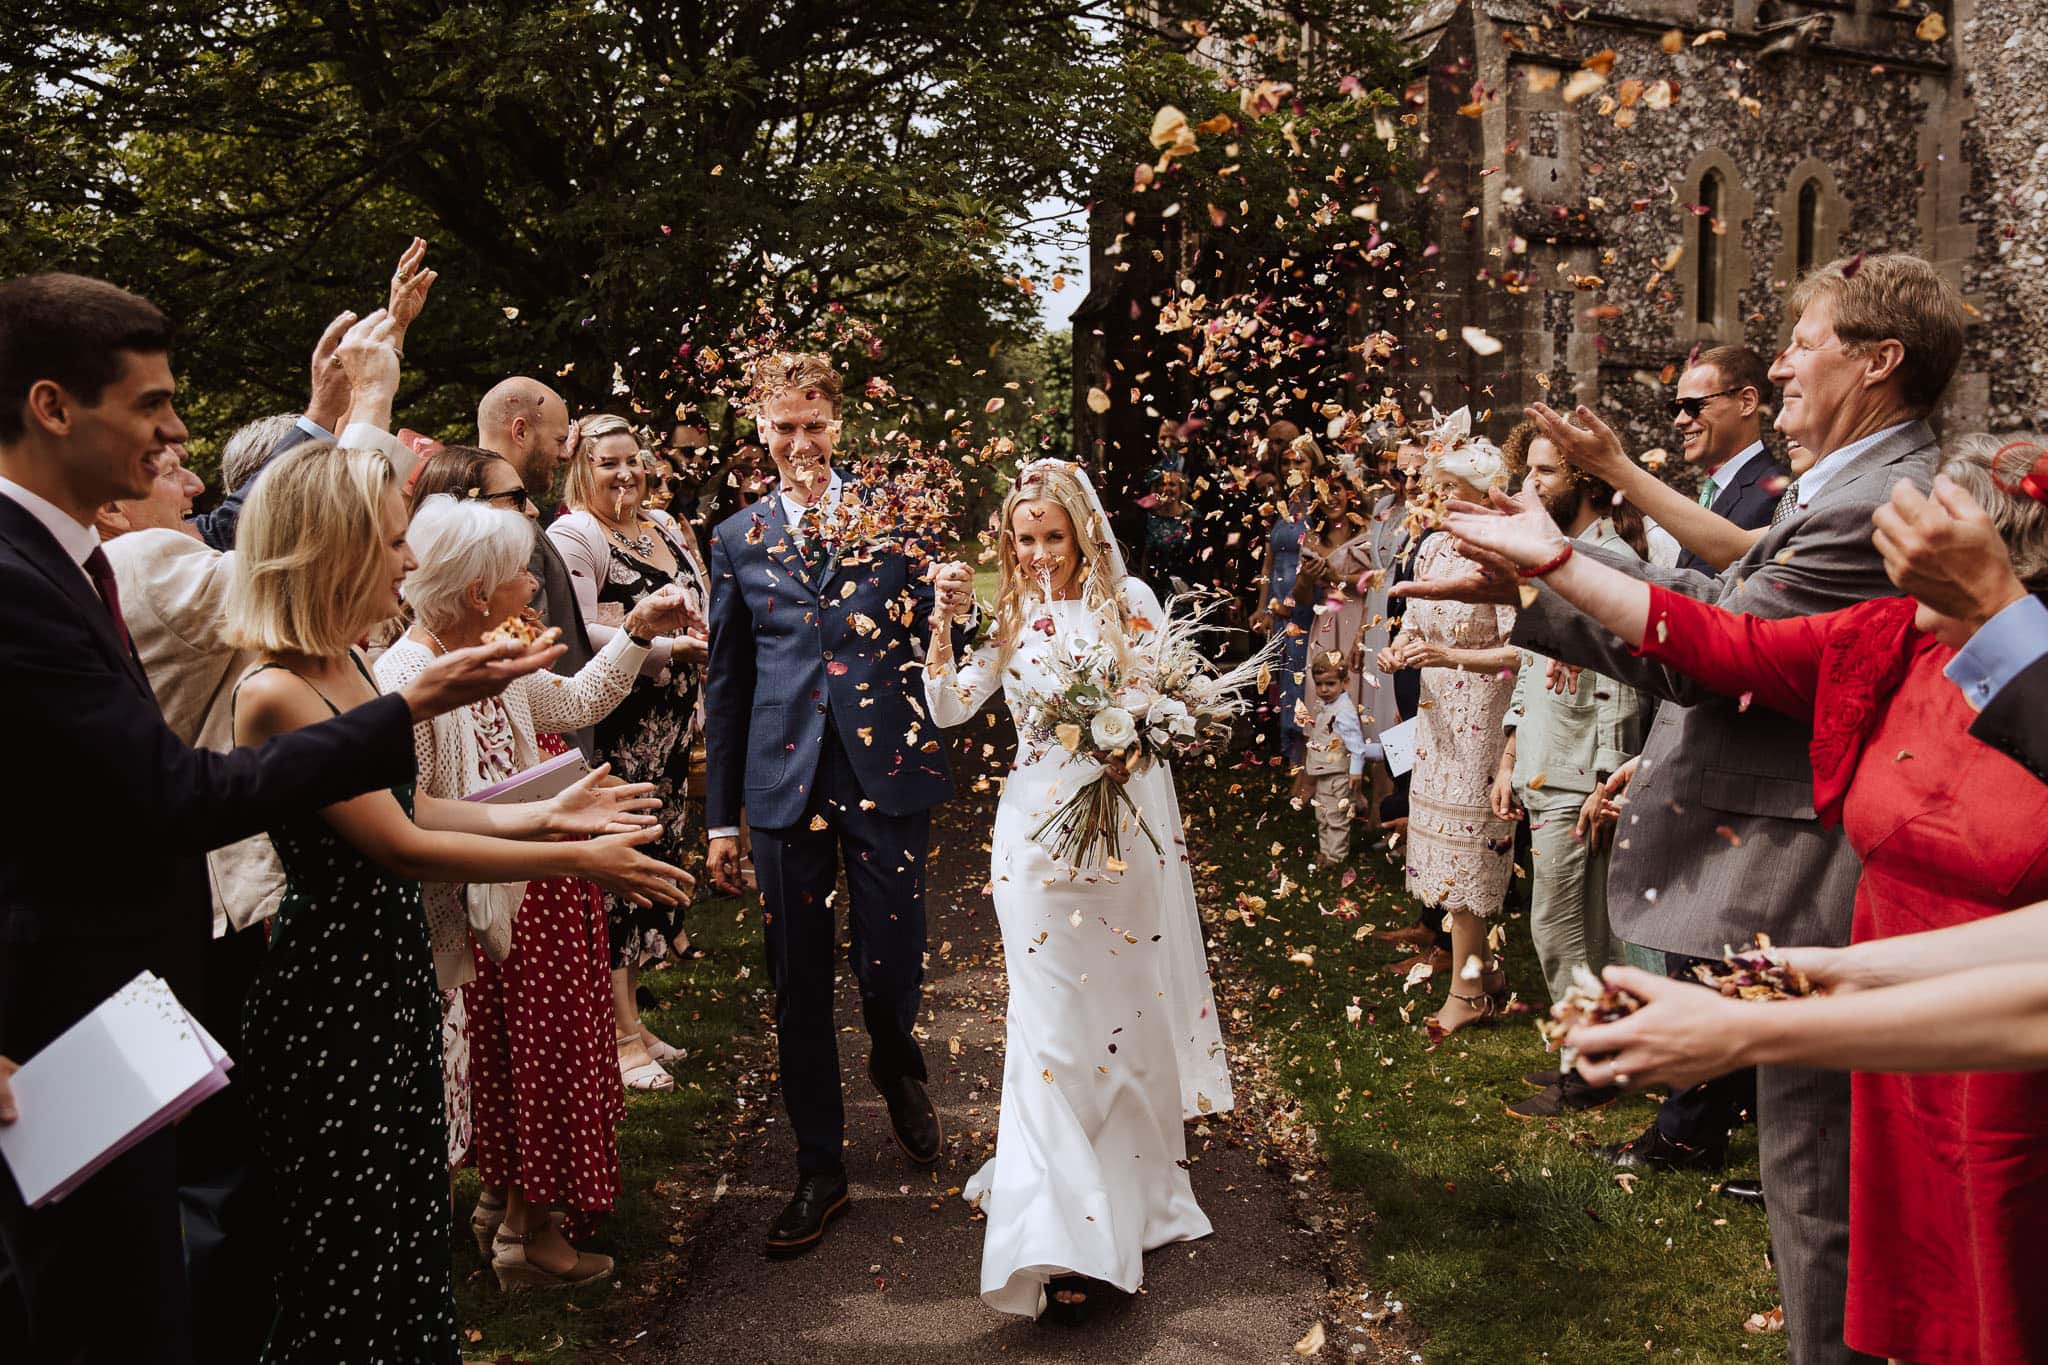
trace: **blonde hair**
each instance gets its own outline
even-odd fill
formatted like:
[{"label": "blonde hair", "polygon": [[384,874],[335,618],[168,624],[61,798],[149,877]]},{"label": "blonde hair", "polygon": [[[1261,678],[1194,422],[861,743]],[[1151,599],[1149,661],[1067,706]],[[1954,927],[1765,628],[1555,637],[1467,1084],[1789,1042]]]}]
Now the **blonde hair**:
[{"label": "blonde hair", "polygon": [[577,425],[581,447],[576,457],[570,461],[564,484],[563,503],[571,509],[589,511],[600,496],[595,470],[597,447],[602,440],[623,434],[635,441],[637,454],[634,465],[639,474],[640,498],[644,507],[649,488],[648,464],[642,457],[647,453],[631,423],[615,414],[597,414],[580,418]]},{"label": "blonde hair", "polygon": [[1482,492],[1505,487],[1509,479],[1509,465],[1501,450],[1482,438],[1472,438],[1443,448],[1432,443],[1425,464],[1425,476],[1436,480],[1457,479]]},{"label": "blonde hair", "polygon": [[345,653],[371,624],[389,615],[388,567],[380,550],[385,538],[383,519],[385,498],[395,485],[395,474],[383,453],[367,450],[339,450],[324,441],[299,445],[270,463],[245,504],[237,528],[236,551],[225,611],[225,639],[237,648],[269,653],[292,652],[330,658]]},{"label": "blonde hair", "polygon": [[788,392],[799,391],[827,400],[835,419],[841,413],[844,380],[826,355],[815,353],[773,352],[755,361],[749,375],[748,411],[757,416],[765,404]]},{"label": "blonde hair", "polygon": [[1121,666],[1128,667],[1130,660],[1119,584],[1103,568],[1110,563],[1111,532],[1109,526],[1098,524],[1074,463],[1042,459],[1026,467],[1006,497],[999,513],[998,546],[998,585],[993,630],[998,652],[993,672],[999,677],[1005,672],[1024,629],[1026,603],[1036,598],[1036,584],[1027,582],[1021,570],[1012,527],[1017,506],[1027,502],[1048,501],[1064,510],[1074,530],[1082,599],[1104,625],[1106,639]]},{"label": "blonde hair", "polygon": [[2028,432],[2002,436],[1973,432],[1956,438],[1948,444],[1937,470],[1962,487],[1987,513],[2007,550],[2015,574],[2030,591],[2048,590],[2048,506],[2028,494],[2021,486],[2048,448]]},{"label": "blonde hair", "polygon": [[1918,412],[1929,412],[1937,405],[1961,359],[1967,325],[1966,305],[1957,288],[1930,263],[1910,254],[1894,252],[1838,259],[1814,270],[1796,282],[1787,299],[1787,315],[1795,322],[1821,298],[1833,303],[1833,331],[1852,355],[1888,339],[1900,342],[1904,352],[1898,370],[1903,400]]}]

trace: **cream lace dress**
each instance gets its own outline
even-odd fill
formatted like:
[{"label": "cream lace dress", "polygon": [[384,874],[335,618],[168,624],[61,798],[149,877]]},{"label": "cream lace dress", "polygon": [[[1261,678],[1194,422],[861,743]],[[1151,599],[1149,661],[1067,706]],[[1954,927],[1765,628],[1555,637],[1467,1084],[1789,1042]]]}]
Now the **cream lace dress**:
[{"label": "cream lace dress", "polygon": [[[1514,671],[1478,672],[1449,668],[1424,668],[1421,674],[1415,761],[1411,779],[1406,887],[1428,906],[1489,917],[1499,912],[1512,869],[1513,823],[1494,817],[1490,802],[1492,781],[1505,745],[1503,722],[1513,693]],[[1406,607],[1399,639],[1418,638],[1451,648],[1494,649],[1505,645],[1516,615],[1512,608],[1416,599]],[[1479,567],[1457,552],[1454,537],[1444,532],[1431,537],[1419,553],[1416,576],[1421,581],[1461,576]]]}]

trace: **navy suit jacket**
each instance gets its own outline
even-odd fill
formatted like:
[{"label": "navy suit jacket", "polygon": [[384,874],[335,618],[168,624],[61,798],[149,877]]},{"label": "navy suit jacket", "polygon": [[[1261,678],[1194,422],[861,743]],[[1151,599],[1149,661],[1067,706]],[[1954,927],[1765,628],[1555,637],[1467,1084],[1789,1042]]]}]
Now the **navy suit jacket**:
[{"label": "navy suit jacket", "polygon": [[2009,755],[2043,781],[2048,783],[2048,655],[2042,656],[2018,674],[1989,701],[1970,728],[1971,735]]},{"label": "navy suit jacket", "polygon": [[122,643],[98,594],[44,526],[12,500],[0,495],[0,638],[6,641],[7,663],[0,670],[0,713],[14,718],[9,745],[11,779],[0,802],[6,837],[0,848],[0,1053],[23,1061],[144,968],[163,976],[191,1009],[200,1009],[200,958],[211,935],[211,901],[203,852],[263,830],[280,818],[411,779],[415,771],[410,711],[402,699],[389,696],[262,746],[223,754],[189,748],[168,729],[140,663]]},{"label": "navy suit jacket", "polygon": [[[1710,511],[1748,530],[1768,527],[1773,513],[1791,477],[1790,468],[1774,455],[1768,445],[1741,467],[1732,483],[1719,490]],[[1715,576],[1720,571],[1688,550],[1684,550],[1676,566]]]},{"label": "navy suit jacket", "polygon": [[774,495],[728,516],[712,533],[708,562],[712,589],[706,692],[707,827],[737,827],[743,810],[753,826],[774,829],[795,826],[808,805],[829,714],[865,797],[884,815],[901,816],[925,810],[950,796],[952,786],[940,730],[922,707],[921,648],[928,637],[933,591],[912,559],[899,552],[855,555],[824,565],[821,584],[813,584]]}]

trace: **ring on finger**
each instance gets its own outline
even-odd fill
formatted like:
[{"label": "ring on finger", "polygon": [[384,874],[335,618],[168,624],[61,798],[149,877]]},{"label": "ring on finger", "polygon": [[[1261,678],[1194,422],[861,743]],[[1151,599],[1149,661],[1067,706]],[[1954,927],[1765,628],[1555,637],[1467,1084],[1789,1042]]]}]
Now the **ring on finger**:
[{"label": "ring on finger", "polygon": [[1618,1086],[1625,1088],[1629,1086],[1632,1082],[1632,1078],[1630,1074],[1625,1072],[1616,1072],[1612,1078],[1614,1083]]}]

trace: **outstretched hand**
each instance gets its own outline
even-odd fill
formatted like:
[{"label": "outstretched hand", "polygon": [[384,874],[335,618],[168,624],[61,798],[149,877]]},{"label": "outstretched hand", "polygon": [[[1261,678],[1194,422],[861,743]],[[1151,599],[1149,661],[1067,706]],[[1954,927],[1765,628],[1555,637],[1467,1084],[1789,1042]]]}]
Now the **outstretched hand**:
[{"label": "outstretched hand", "polygon": [[[1474,604],[1525,606],[1517,563],[1485,542],[1504,533],[1485,523],[1508,524],[1511,512],[1521,516],[1521,494],[1512,500],[1496,490],[1492,493],[1493,507],[1456,500],[1447,505],[1451,513],[1444,527],[1460,540],[1459,552],[1477,566],[1472,572],[1439,578],[1409,580],[1391,587],[1389,595],[1415,600],[1446,600]],[[1533,490],[1524,491],[1545,523],[1550,522]]]},{"label": "outstretched hand", "polygon": [[652,783],[625,783],[610,777],[611,766],[605,762],[549,800],[547,827],[550,834],[593,835],[628,832],[660,823],[657,816],[650,813],[660,810],[661,802]]},{"label": "outstretched hand", "polygon": [[502,640],[453,651],[437,658],[399,693],[407,702],[414,724],[498,694],[514,680],[546,668],[567,652],[559,642],[560,629],[551,628],[530,644]]},{"label": "outstretched hand", "polygon": [[644,598],[623,619],[623,625],[629,634],[638,637],[701,635],[705,628],[705,622],[692,603],[692,599],[681,584],[669,584]]},{"label": "outstretched hand", "polygon": [[1525,408],[1525,415],[1536,424],[1541,435],[1551,441],[1566,464],[1590,476],[1612,484],[1634,466],[1619,436],[1587,405],[1579,404],[1570,419],[1538,401]]},{"label": "outstretched hand", "polygon": [[1731,1000],[1709,989],[1624,966],[1608,966],[1602,974],[1607,985],[1630,992],[1646,1002],[1640,1010],[1614,1023],[1576,1026],[1563,1041],[1580,1052],[1578,1071],[1587,1083],[1596,1087],[1618,1085],[1627,1088],[1667,1086],[1676,1091],[1745,1066],[1741,1041],[1753,1010],[1796,1008],[1794,1003],[1760,1004]]},{"label": "outstretched hand", "polygon": [[2027,593],[2013,570],[2008,552],[1991,519],[1968,492],[1945,475],[1937,475],[1930,498],[1904,479],[1894,485],[1889,503],[1875,510],[1873,542],[1883,558],[1887,574],[1896,585],[1954,625],[1933,632],[1942,642],[1959,648],[1991,617]]}]

